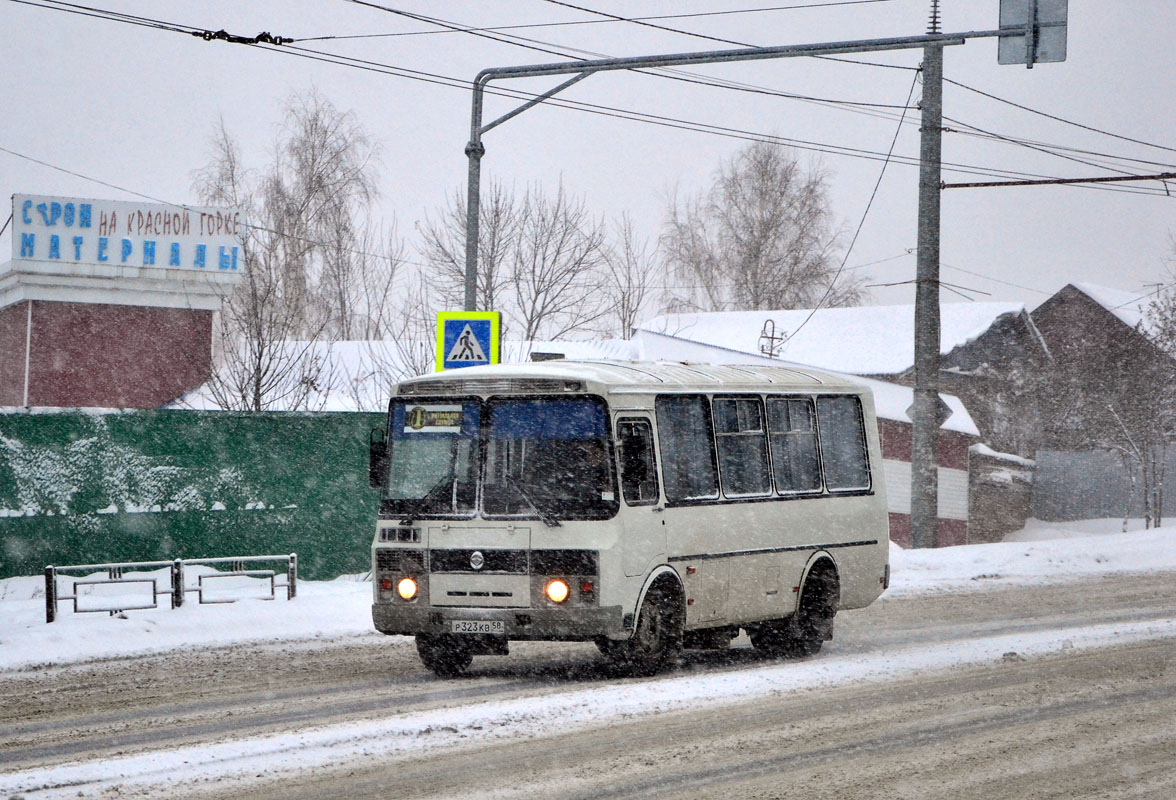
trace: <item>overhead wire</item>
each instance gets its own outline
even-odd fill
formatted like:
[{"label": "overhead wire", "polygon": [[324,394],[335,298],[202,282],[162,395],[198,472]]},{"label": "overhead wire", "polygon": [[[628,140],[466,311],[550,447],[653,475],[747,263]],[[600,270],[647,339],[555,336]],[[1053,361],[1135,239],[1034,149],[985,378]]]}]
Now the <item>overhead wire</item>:
[{"label": "overhead wire", "polygon": [[1091,132],[1125,141],[1171,152],[1176,152],[1176,147],[1166,146],[1119,134],[1048,113],[998,96],[945,77],[945,82],[974,93],[1036,115]]},{"label": "overhead wire", "polygon": [[[543,0],[551,4],[601,16],[619,22],[638,22],[648,27],[684,35],[693,36],[740,46],[754,47],[745,43],[727,39],[721,39],[703,34],[695,34],[691,32],[669,27],[640,22],[632,18],[627,18],[605,12],[597,11],[583,6],[557,0]],[[885,104],[862,103],[853,101],[837,101],[824,98],[816,98],[779,92],[761,87],[754,87],[726,82],[721,88],[782,96],[792,99],[804,100],[821,103],[828,103],[840,106],[870,106],[878,108],[885,107],[894,108]],[[353,3],[383,10],[387,12],[429,22],[446,28],[450,30],[474,33],[474,29],[449,20],[406,12],[366,0],[346,0]],[[684,73],[692,77],[684,78],[677,75],[664,74],[668,72],[684,72],[676,70],[660,70],[656,73],[661,77],[711,85],[716,85],[711,79],[700,80],[691,73]],[[1141,190],[1122,187],[1113,187],[1114,190],[1145,194],[1159,194],[1146,188]],[[1098,167],[1102,166],[1071,157],[1043,150],[1049,154],[1064,158],[1069,158],[1091,166]],[[789,142],[790,146],[799,146],[802,150],[811,143]],[[982,129],[975,129],[996,138],[1003,138],[998,134],[993,134]],[[610,109],[620,113],[641,114],[641,112],[629,112],[618,109]],[[559,105],[569,101],[561,100],[554,104]],[[639,72],[654,73],[644,70],[633,70]],[[1106,189],[1112,189],[1112,187],[1096,187]],[[533,43],[540,40],[526,40]],[[1020,143],[1013,140],[1009,140],[1010,143]],[[521,46],[532,47],[532,45],[519,45]],[[1102,167],[1114,170],[1113,167]],[[958,123],[968,127],[966,123]],[[1133,174],[1126,171],[1124,174]]]},{"label": "overhead wire", "polygon": [[[646,20],[651,18],[624,17],[558,0],[543,0],[547,3],[600,16],[611,21],[629,23],[686,36],[744,47],[753,48],[759,46],[739,41],[721,38],[695,32],[654,24]],[[813,56],[819,59],[869,66],[904,69],[917,71],[917,68],[829,56]],[[889,2],[892,0],[872,0],[872,2]]]},{"label": "overhead wire", "polygon": [[184,26],[174,23],[166,23],[155,19],[71,3],[60,0],[40,0],[36,3],[29,0],[9,0],[18,4],[50,9],[78,15],[113,21],[172,32],[191,34],[197,29],[191,26]]},{"label": "overhead wire", "polygon": [[[883,154],[874,151],[771,135],[722,126],[560,98],[546,100],[551,105],[618,118],[749,141],[763,141],[786,145],[801,150],[873,160],[885,160]],[[456,88],[467,89],[473,84],[467,80],[310,49],[288,46],[268,47],[253,43],[265,51],[293,55],[327,63],[364,69],[374,72]],[[945,171],[963,174],[1003,177],[1053,178],[1049,175],[945,162]],[[55,0],[11,0],[26,5],[62,11],[84,8],[89,12],[106,13],[101,10]],[[192,26],[184,27],[144,17],[134,17],[133,23],[163,30],[191,34],[201,29]],[[1159,190],[1135,187],[1088,186],[1078,185],[1082,188],[1150,195],[1160,194]],[[534,98],[534,93],[499,87],[490,93],[513,98]],[[917,158],[891,155],[890,160],[909,166],[917,163]],[[127,21],[121,13],[114,12],[105,18],[112,21]],[[360,4],[383,8],[371,3]]]},{"label": "overhead wire", "polygon": [[[407,11],[367,0],[343,0],[349,3],[383,11],[395,15],[436,25],[452,32],[460,32],[486,39],[552,55],[579,60],[584,58],[566,51],[573,50],[599,58],[611,57],[604,54],[581,50],[536,39],[508,34],[497,36],[487,34],[481,29],[441,18]],[[873,108],[897,108],[893,105],[806,96],[733,81],[718,80],[681,69],[663,68],[640,69],[636,68],[631,71],[663,78],[753,93],[779,96],[784,98],[821,103]],[[749,48],[754,46],[726,40],[716,40]],[[617,21],[629,21],[622,17]],[[665,29],[678,33],[675,29]],[[557,51],[554,47],[563,48]]]},{"label": "overhead wire", "polygon": [[1047,296],[1051,296],[1053,293],[1012,282],[1000,279],[978,272],[958,267],[941,261],[939,266],[996,283]]},{"label": "overhead wire", "polygon": [[[652,15],[630,18],[637,21],[645,21],[710,17],[765,12],[792,10],[815,9],[830,7],[893,2],[893,0],[833,0],[829,2],[810,3],[753,8],[670,14]],[[480,27],[475,30],[491,32],[499,32],[522,29],[579,26],[605,24],[628,20],[597,19],[599,20],[576,20]],[[335,35],[296,38],[295,41],[315,41],[360,39],[428,35],[433,35],[457,32],[448,30],[426,30],[422,31],[406,31],[371,34]]]},{"label": "overhead wire", "polygon": [[[882,182],[902,128],[902,120],[900,120],[892,137],[886,159],[881,166],[878,176],[857,227],[840,264],[820,300],[796,329],[789,333],[785,339],[785,343],[802,329],[829,298],[834,286],[844,270],[854,246],[859,237]],[[911,82],[906,104],[909,104],[918,81],[918,74]]]},{"label": "overhead wire", "polygon": [[1095,159],[1104,159],[1106,163],[1117,164],[1135,164],[1150,167],[1160,167],[1176,169],[1176,164],[1170,161],[1164,162],[1118,155],[1065,145],[1020,137],[982,133],[976,129],[962,130],[945,127],[943,132],[984,140],[1016,145],[1025,143],[1052,150],[1075,153],[1089,156]]},{"label": "overhead wire", "polygon": [[1018,140],[995,133],[944,115],[943,119],[947,122],[964,127],[977,132],[985,134],[995,139],[1021,147],[1087,166],[1111,170],[1120,174],[1129,176],[1139,174],[1113,167],[1106,166],[1075,156],[1065,154],[1043,147],[1031,144],[1023,140]]}]

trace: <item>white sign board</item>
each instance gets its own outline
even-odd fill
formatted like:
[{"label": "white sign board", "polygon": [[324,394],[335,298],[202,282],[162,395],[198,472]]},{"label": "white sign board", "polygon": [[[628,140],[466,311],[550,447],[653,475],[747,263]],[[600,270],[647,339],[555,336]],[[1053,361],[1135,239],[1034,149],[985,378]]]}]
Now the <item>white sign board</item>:
[{"label": "white sign board", "polygon": [[12,259],[17,260],[57,263],[206,271],[241,272],[244,268],[243,242],[246,230],[244,212],[239,209],[197,208],[158,204],[26,195],[13,195]]},{"label": "white sign board", "polygon": [[[1001,0],[999,12],[999,25],[1003,29],[1029,25],[1035,26],[1033,38],[1024,35],[1016,36],[1001,36],[998,45],[998,64],[1023,64],[1030,67],[1035,63],[1062,62],[1066,60],[1067,38],[1068,0]],[[1032,54],[1028,51],[1032,45]]]}]

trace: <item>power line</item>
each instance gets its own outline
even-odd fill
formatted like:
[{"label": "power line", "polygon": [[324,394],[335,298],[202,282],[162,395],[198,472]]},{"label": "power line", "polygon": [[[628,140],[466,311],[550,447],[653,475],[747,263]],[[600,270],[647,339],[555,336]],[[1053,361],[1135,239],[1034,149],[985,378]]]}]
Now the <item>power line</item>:
[{"label": "power line", "polygon": [[[450,21],[403,11],[363,0],[347,0],[350,2],[365,6],[379,9],[391,13],[409,17],[413,19],[424,20],[451,30],[477,34],[471,27],[458,24]],[[883,107],[894,107],[883,104],[860,103],[852,101],[838,101],[821,98],[815,98],[776,92],[758,87],[749,87],[745,85],[731,84],[729,83],[719,88],[727,88],[737,90],[769,94],[775,94],[793,99],[807,100],[816,102],[829,103],[836,105],[849,105]],[[598,15],[619,22],[635,22],[636,20],[602,12],[558,0],[544,0],[552,4]],[[642,25],[679,34],[689,35],[741,46],[752,47],[753,45],[726,39],[719,39],[701,34],[694,34],[690,32],[658,25],[653,25],[641,22]],[[700,80],[696,78],[684,78],[658,73],[660,77],[710,85],[715,85],[711,80]],[[1045,150],[1041,152],[1093,166],[1101,166],[1072,157],[1059,154]],[[617,109],[611,109],[624,114],[631,114],[642,117],[658,115],[646,115],[639,112],[629,112]],[[800,149],[814,149],[806,146],[801,146],[796,142],[790,142],[790,146],[796,146]],[[977,129],[981,133],[986,133],[996,138],[1004,138],[997,134]],[[822,150],[817,146],[818,152],[830,152],[830,154],[838,154],[828,150]],[[566,102],[574,102],[563,100],[554,102],[558,105],[562,105]],[[534,49],[531,45],[518,45]],[[1033,145],[1021,144],[1032,149]],[[497,41],[502,41],[494,37],[487,37]],[[1013,140],[1008,140],[1012,143],[1022,144]],[[537,42],[538,40],[528,39],[529,42]],[[644,70],[633,70],[652,74]],[[545,48],[542,52],[551,52]],[[965,123],[956,122],[969,127]],[[904,116],[907,109],[903,108]],[[807,142],[803,145],[812,145]],[[1151,193],[1149,192],[1135,192],[1139,193]],[[545,42],[541,44],[551,45]]]},{"label": "power line", "polygon": [[945,121],[985,134],[999,140],[1018,146],[1077,163],[1098,168],[1103,168],[1126,175],[1135,174],[1112,167],[1106,167],[1078,157],[1056,152],[1045,148],[1030,144],[1026,141],[1014,139],[980,128],[950,117],[944,116]]},{"label": "power line", "polygon": [[[608,21],[629,23],[676,34],[722,43],[751,48],[759,46],[739,41],[721,38],[699,33],[650,23],[647,21],[656,17],[624,17],[601,11],[557,0],[543,0],[547,2],[556,5],[603,17]],[[814,56],[814,58],[868,66],[917,70],[917,68],[892,65],[859,60],[825,56]],[[865,2],[888,2],[892,0],[859,0],[855,3],[841,3],[846,5],[853,4],[861,4]],[[736,12],[712,12],[715,13],[740,13]]]},{"label": "power line", "polygon": [[1051,150],[1058,150],[1105,159],[1112,163],[1128,163],[1151,167],[1163,167],[1176,169],[1176,164],[1113,154],[1065,145],[1024,138],[982,133],[975,129],[969,130],[960,130],[952,128],[944,128],[944,133],[953,133],[978,139],[995,141],[1001,143],[1019,145],[1023,143],[1034,145]]},{"label": "power line", "polygon": [[[786,337],[785,343],[805,326],[815,313],[825,303],[832,291],[834,285],[842,273],[854,246],[860,234],[879,189],[902,128],[901,118],[892,138],[886,159],[883,163],[876,181],[861,218],[839,267],[830,281],[822,298],[801,324]],[[909,90],[906,105],[909,104],[918,81],[918,75],[916,75]]]},{"label": "power line", "polygon": [[1176,179],[1176,172],[1167,172],[1150,175],[1133,175],[1093,178],[1062,178],[1039,180],[1006,181],[998,182],[983,182],[948,184],[941,184],[941,188],[974,188],[995,187],[1084,184],[1135,181],[1154,180],[1165,182],[1165,192],[1170,196],[1166,189],[1166,181]]},{"label": "power line", "polygon": [[[668,127],[712,134],[749,141],[765,141],[832,155],[846,155],[874,160],[883,160],[880,153],[845,147],[770,136],[753,132],[599,105],[564,99],[555,99],[546,101],[555,106]],[[304,48],[287,46],[279,49],[263,47],[264,50],[396,76],[456,88],[470,88],[472,82],[447,76]],[[202,30],[198,28],[181,28],[173,24],[147,18],[136,18],[136,23],[171,31],[191,34]],[[499,89],[491,92],[501,96],[531,99],[535,94],[517,90]],[[965,169],[964,174],[1003,175],[1026,175],[1022,173],[982,171],[978,172]],[[111,21],[124,21],[121,15],[111,12],[111,16],[102,17]],[[359,0],[348,1],[386,10],[385,7]],[[441,19],[437,24],[446,25],[458,31],[465,30]],[[66,11],[70,9],[43,4],[37,7]],[[28,0],[12,0],[28,5],[39,5]],[[98,9],[88,9],[99,14],[108,13]],[[900,161],[911,163],[910,157],[903,157]],[[58,0],[41,0],[52,3]],[[251,42],[251,46],[262,46]]]},{"label": "power line", "polygon": [[[500,37],[487,34],[481,29],[441,18],[406,11],[364,0],[344,0],[351,3],[439,26],[452,32],[459,32],[498,42],[552,55],[578,60],[582,58],[566,51],[574,48],[552,49],[558,45],[541,40],[507,34]],[[892,105],[814,97],[785,92],[728,81],[719,82],[684,70],[654,70],[634,69],[633,72],[669,79],[733,90],[836,105],[848,105],[866,107],[897,108]],[[703,38],[750,48],[755,46],[729,40],[699,35]],[[596,57],[609,57],[599,53],[589,53]],[[615,21],[630,21],[624,18],[615,18]],[[683,32],[665,28],[678,34]]]},{"label": "power line", "polygon": [[1111,132],[1041,111],[983,91],[954,80],[945,78],[946,82],[988,98],[1037,115],[1085,130],[1129,142],[1176,153],[1176,148],[1157,144]]},{"label": "power line", "polygon": [[627,23],[644,27],[724,44],[729,44],[741,47],[754,47],[752,45],[742,42],[669,27],[634,18],[628,18],[588,8],[559,0],[544,0],[545,2],[558,6],[607,18],[613,21]]},{"label": "power line", "polygon": [[[891,160],[908,166],[917,163],[917,159],[907,156],[884,156],[878,152],[818,142],[774,136],[722,126],[553,97],[545,102],[553,106],[606,116],[747,141],[761,141],[789,146],[801,150],[873,160]],[[249,45],[270,52],[307,58],[318,61],[455,88],[467,89],[473,85],[470,81],[432,73],[288,45],[280,48],[266,47],[256,42]],[[986,168],[948,162],[944,166],[946,171],[965,174],[1020,178],[1047,178],[1054,177],[1020,171]],[[190,26],[186,29],[175,24],[136,16],[134,24],[189,34],[203,30]],[[1152,195],[1157,191],[1119,187],[1082,185],[1082,188]],[[532,99],[535,94],[518,90],[498,88],[490,93],[506,97]],[[40,4],[23,0],[11,0],[27,5],[73,13],[74,4],[67,4],[70,8],[44,4],[59,0],[43,0]],[[112,16],[102,17],[111,21],[125,21],[126,15],[109,12]],[[107,11],[86,8],[90,11],[104,15]]]},{"label": "power line", "polygon": [[985,274],[951,265],[941,261],[940,266],[959,272],[1000,284],[1051,297],[1053,293],[1004,280],[995,278]]},{"label": "power line", "polygon": [[[884,2],[893,2],[893,0],[835,0],[831,2],[813,3],[701,12],[656,15],[619,19],[578,20],[481,27],[469,29],[486,32],[499,32],[522,29],[554,27],[563,27],[606,24],[618,22],[642,22],[660,20],[699,18],[778,11],[812,9],[841,6],[872,4]],[[361,39],[444,34],[458,32],[451,30],[427,30],[423,31],[407,31],[373,34],[335,35],[299,38],[294,41],[316,41],[342,39]],[[851,60],[850,63],[865,63]]]}]

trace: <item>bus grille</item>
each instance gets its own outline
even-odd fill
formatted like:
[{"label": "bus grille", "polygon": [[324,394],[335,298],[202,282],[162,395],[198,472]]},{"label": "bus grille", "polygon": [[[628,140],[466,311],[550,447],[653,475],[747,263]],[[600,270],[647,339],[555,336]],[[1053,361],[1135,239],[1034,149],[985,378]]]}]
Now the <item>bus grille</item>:
[{"label": "bus grille", "polygon": [[[527,552],[523,550],[490,550],[454,549],[452,550],[430,550],[430,572],[467,573],[493,573],[528,574],[528,561]],[[479,569],[475,569],[470,562],[474,552],[481,552],[483,563]]]},{"label": "bus grille", "polygon": [[378,572],[407,573],[419,573],[424,572],[425,560],[425,551],[414,550],[382,548],[376,550],[376,568]]}]

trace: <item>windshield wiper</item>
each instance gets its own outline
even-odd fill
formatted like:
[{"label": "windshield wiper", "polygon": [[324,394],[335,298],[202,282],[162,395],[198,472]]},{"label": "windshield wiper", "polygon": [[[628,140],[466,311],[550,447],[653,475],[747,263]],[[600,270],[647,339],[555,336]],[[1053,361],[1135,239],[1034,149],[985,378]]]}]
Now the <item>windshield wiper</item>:
[{"label": "windshield wiper", "polygon": [[404,517],[400,520],[399,524],[404,525],[412,525],[415,519],[425,508],[430,501],[431,496],[438,490],[454,481],[454,476],[450,475],[444,477],[437,483],[432,486],[424,495],[419,498],[405,500],[409,507],[407,512]]},{"label": "windshield wiper", "polygon": [[504,473],[503,477],[508,484],[517,491],[522,498],[533,508],[541,520],[549,527],[560,527],[561,524],[554,514],[540,506],[526,491],[520,482],[516,482],[508,473]]}]

